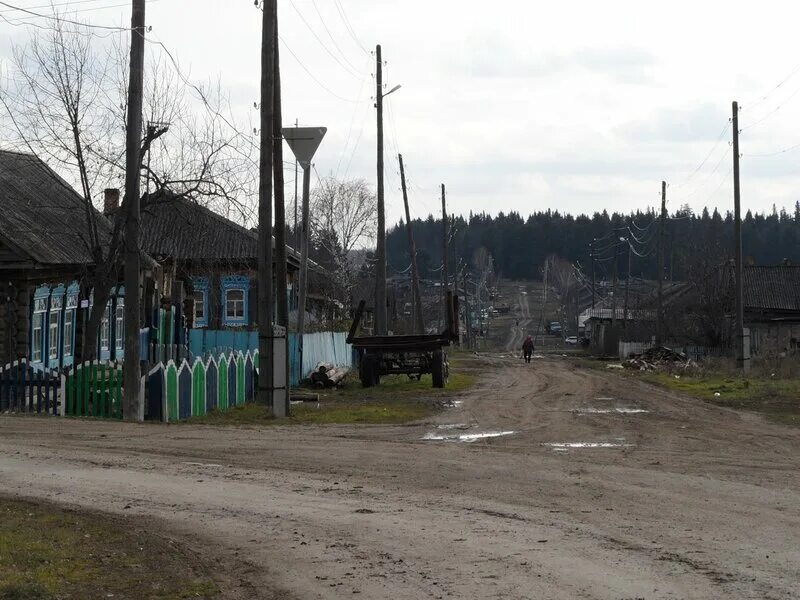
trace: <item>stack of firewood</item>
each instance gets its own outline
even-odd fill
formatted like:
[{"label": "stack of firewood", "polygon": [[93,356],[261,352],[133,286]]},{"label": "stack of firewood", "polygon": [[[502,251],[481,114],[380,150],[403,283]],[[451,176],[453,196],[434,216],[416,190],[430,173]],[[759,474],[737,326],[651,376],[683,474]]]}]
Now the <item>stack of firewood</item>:
[{"label": "stack of firewood", "polygon": [[344,379],[349,372],[347,367],[337,368],[332,364],[328,363],[319,363],[314,371],[311,375],[311,380],[315,387],[324,388],[330,388],[338,386]]}]

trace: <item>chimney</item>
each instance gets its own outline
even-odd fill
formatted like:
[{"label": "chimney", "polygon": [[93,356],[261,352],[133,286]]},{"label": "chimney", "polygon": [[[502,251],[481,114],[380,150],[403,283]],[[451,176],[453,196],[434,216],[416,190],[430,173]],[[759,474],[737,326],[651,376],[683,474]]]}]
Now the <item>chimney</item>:
[{"label": "chimney", "polygon": [[105,216],[109,216],[119,208],[120,190],[116,188],[108,188],[104,190],[104,198],[103,213]]}]

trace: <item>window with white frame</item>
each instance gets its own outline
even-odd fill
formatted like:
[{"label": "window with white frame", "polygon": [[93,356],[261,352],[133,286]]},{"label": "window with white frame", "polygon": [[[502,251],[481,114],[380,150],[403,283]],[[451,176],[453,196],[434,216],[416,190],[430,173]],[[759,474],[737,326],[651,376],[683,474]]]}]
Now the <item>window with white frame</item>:
[{"label": "window with white frame", "polygon": [[110,335],[110,307],[106,305],[101,322],[100,331],[100,349],[104,351],[109,351]]},{"label": "window with white frame", "polygon": [[193,323],[196,328],[207,324],[207,302],[206,300],[207,290],[195,290],[193,293],[194,304]]},{"label": "window with white frame", "polygon": [[40,363],[43,359],[43,343],[45,316],[47,312],[47,303],[48,299],[46,297],[34,298],[34,309],[32,327],[32,332],[31,361],[34,363]]},{"label": "window with white frame", "polygon": [[49,359],[54,360],[58,359],[59,355],[59,341],[61,314],[61,310],[63,306],[63,296],[52,296],[51,301],[48,325],[48,355]]},{"label": "window with white frame", "polygon": [[222,289],[223,311],[223,325],[230,326],[242,326],[247,325],[249,321],[248,314],[248,297],[250,286],[250,279],[245,276],[229,276],[221,279]]},{"label": "window with white frame", "polygon": [[245,316],[245,291],[241,289],[230,289],[226,291],[226,319],[233,321],[243,320]]},{"label": "window with white frame", "polygon": [[75,309],[67,309],[64,317],[63,340],[64,356],[71,356],[73,351],[73,341],[74,329]]},{"label": "window with white frame", "polygon": [[118,298],[117,300],[115,312],[115,349],[121,351],[124,347],[124,298]]}]

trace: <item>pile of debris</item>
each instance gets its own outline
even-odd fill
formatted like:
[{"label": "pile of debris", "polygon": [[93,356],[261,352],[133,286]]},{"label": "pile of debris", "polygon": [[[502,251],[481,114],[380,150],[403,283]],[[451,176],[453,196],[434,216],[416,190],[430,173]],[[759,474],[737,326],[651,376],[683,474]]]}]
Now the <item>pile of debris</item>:
[{"label": "pile of debris", "polygon": [[622,362],[623,368],[645,371],[668,370],[678,368],[683,370],[697,367],[696,363],[684,354],[662,346],[663,347],[654,347],[647,350],[640,354],[634,354],[627,360]]},{"label": "pile of debris", "polygon": [[337,368],[332,364],[328,363],[319,363],[316,368],[312,373],[310,379],[314,386],[320,388],[330,388],[337,387],[346,377],[351,369],[345,367]]}]

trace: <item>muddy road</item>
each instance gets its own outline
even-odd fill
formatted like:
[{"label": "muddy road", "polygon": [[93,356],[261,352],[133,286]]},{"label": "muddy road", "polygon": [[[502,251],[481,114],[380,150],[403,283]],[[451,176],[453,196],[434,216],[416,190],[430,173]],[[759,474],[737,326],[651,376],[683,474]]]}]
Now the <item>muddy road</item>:
[{"label": "muddy road", "polygon": [[458,404],[424,423],[402,426],[366,427],[339,426],[245,429],[87,422],[0,417],[0,493],[40,498],[135,517],[194,545],[197,551],[216,558],[228,578],[264,598],[416,598],[787,599],[800,597],[800,431],[771,424],[757,416],[714,407],[606,373],[577,368],[566,359],[542,359],[529,366],[517,359],[483,358],[481,386],[458,399]]}]

